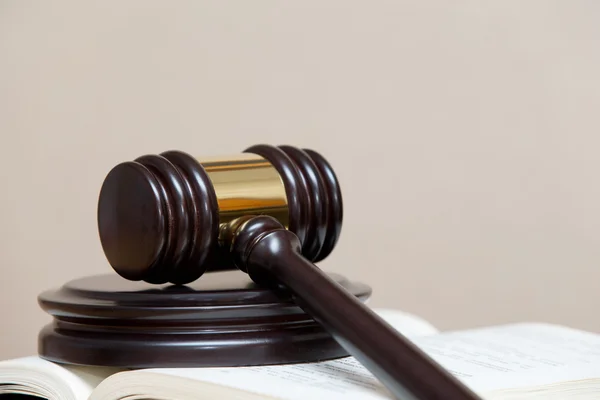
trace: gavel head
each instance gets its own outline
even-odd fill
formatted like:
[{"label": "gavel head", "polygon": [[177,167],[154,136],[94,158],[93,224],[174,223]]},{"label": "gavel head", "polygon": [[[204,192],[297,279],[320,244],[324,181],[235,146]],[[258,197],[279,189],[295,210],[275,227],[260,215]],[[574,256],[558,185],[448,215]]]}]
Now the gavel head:
[{"label": "gavel head", "polygon": [[330,164],[318,152],[287,146],[256,145],[233,157],[199,160],[184,152],[170,151],[155,155],[147,155],[116,165],[106,176],[99,194],[97,215],[100,240],[106,259],[118,274],[129,280],[143,280],[150,283],[165,283],[184,284],[197,280],[205,271],[235,268],[224,239],[226,228],[248,215],[267,215],[276,219],[286,228],[297,235],[302,245],[302,255],[312,262],[317,262],[328,256],[335,246],[341,230],[343,211],[340,185]]}]

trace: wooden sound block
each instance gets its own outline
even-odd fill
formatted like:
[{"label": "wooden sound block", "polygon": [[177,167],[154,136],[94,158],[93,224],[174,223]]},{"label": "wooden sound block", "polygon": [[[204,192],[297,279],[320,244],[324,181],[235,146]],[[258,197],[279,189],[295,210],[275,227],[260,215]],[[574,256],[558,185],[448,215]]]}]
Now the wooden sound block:
[{"label": "wooden sound block", "polygon": [[[154,285],[139,281],[128,281],[115,274],[91,276],[70,281],[57,290],[44,291],[38,298],[40,306],[53,317],[53,322],[44,327],[39,334],[39,356],[54,362],[94,366],[111,366],[129,368],[164,367],[206,367],[260,365],[309,362],[345,357],[349,354],[318,324],[295,304],[290,293],[282,289],[272,290],[259,287],[245,274],[239,271],[208,272],[202,278],[186,286]],[[335,281],[363,302],[371,296],[371,288],[364,284],[352,282],[337,274],[329,274]]]}]

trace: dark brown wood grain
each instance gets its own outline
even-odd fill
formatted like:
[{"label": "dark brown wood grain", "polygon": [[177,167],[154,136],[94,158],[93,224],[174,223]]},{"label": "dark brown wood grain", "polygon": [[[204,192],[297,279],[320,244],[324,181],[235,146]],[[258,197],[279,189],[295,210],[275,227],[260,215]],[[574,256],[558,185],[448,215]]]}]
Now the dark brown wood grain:
[{"label": "dark brown wood grain", "polygon": [[191,228],[188,232],[191,236],[191,241],[189,247],[189,256],[183,257],[179,263],[173,259],[164,261],[170,268],[171,272],[170,283],[184,284],[195,281],[207,271],[211,258],[217,247],[219,226],[218,211],[218,201],[211,181],[206,172],[195,158],[186,153],[179,151],[168,151],[160,154],[176,167],[183,179],[188,201],[188,214],[191,218]]},{"label": "dark brown wood grain", "polygon": [[283,182],[285,187],[288,205],[289,221],[289,229],[293,231],[298,236],[301,241],[305,241],[307,233],[309,214],[308,215],[309,199],[309,195],[306,183],[295,163],[284,151],[277,147],[264,144],[260,144],[249,147],[243,152],[256,154],[261,156],[268,160],[275,168],[278,172]]},{"label": "dark brown wood grain", "polygon": [[322,180],[326,195],[325,199],[326,221],[326,232],[319,254],[312,261],[316,263],[328,257],[335,247],[340,236],[342,227],[343,217],[343,201],[340,183],[333,169],[327,160],[322,155],[315,151],[310,149],[303,149],[310,156],[314,163]]},{"label": "dark brown wood grain", "polygon": [[[348,356],[348,352],[336,342],[326,330],[295,304],[291,294],[284,288],[267,288],[257,285],[245,274],[239,271],[206,272],[202,278],[186,286],[165,284],[161,285],[126,280],[115,274],[97,275],[72,280],[59,288],[45,291],[37,298],[42,308],[54,318],[39,334],[38,350],[40,357],[61,363],[132,368],[159,367],[212,367],[298,363],[324,360]],[[330,274],[332,278],[360,301],[366,301],[372,293],[367,285],[350,281],[338,274]]]},{"label": "dark brown wood grain", "polygon": [[163,260],[174,260],[173,264],[178,265],[183,258],[187,257],[190,251],[192,241],[190,237],[190,222],[187,197],[185,193],[186,187],[185,181],[174,165],[162,156],[147,155],[137,158],[135,161],[148,169],[157,181],[156,194],[162,207],[166,228],[164,236],[164,246],[160,258],[156,260],[150,272],[145,278],[146,282],[160,284],[168,282],[170,273],[168,269],[169,264]]},{"label": "dark brown wood grain", "polygon": [[206,271],[217,248],[219,223],[217,198],[209,178],[197,160],[185,153],[177,151],[171,151],[156,155],[146,155],[131,161],[118,164],[107,175],[100,190],[97,215],[100,240],[107,259],[115,271],[126,279],[137,280],[158,284],[169,282],[183,284],[195,281]]},{"label": "dark brown wood grain", "polygon": [[311,149],[301,149],[287,145],[275,146],[264,144],[249,147],[245,152],[257,154],[265,158],[277,169],[285,186],[288,199],[288,204],[290,215],[290,225],[288,229],[295,233],[302,243],[304,257],[314,262],[318,262],[328,257],[334,248],[340,236],[343,219],[343,200],[339,181],[332,167],[322,155]]},{"label": "dark brown wood grain", "polygon": [[280,146],[279,148],[287,154],[294,162],[305,184],[307,191],[307,231],[305,240],[302,246],[302,252],[305,257],[310,260],[316,259],[325,241],[326,230],[327,226],[327,194],[324,187],[323,178],[314,162],[306,152],[293,146]]}]

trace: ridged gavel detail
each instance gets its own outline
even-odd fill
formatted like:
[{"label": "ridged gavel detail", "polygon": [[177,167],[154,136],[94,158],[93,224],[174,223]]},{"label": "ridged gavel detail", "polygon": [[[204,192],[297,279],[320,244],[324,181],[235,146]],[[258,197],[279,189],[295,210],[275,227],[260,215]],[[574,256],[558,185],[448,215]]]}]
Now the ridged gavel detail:
[{"label": "ridged gavel detail", "polygon": [[[217,196],[209,175],[198,160],[186,153],[178,151],[169,151],[154,155],[145,155],[134,160],[118,164],[107,175],[100,191],[98,206],[98,227],[103,250],[112,268],[124,278],[158,284],[165,283],[186,284],[197,279],[208,269],[235,269],[228,252],[219,248],[219,209]],[[256,145],[243,151],[263,157],[276,169],[284,186],[288,204],[289,230],[295,233],[301,241],[303,256],[314,262],[324,259],[334,248],[340,233],[343,215],[341,192],[337,178],[328,162],[316,152],[287,146]]]}]

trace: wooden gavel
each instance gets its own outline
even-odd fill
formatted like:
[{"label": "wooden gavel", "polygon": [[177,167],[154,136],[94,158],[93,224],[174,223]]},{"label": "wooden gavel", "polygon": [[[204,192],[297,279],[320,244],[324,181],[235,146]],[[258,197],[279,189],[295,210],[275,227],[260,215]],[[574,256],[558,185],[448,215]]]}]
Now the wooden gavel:
[{"label": "wooden gavel", "polygon": [[327,257],[336,245],[341,230],[343,214],[342,196],[338,179],[328,162],[316,152],[287,146],[256,145],[233,157],[209,160],[198,160],[186,153],[175,151],[143,156],[117,165],[108,174],[101,188],[98,205],[98,227],[103,250],[113,269],[125,279],[158,283],[186,284],[200,278],[206,271],[237,268],[247,273],[257,284],[269,287],[284,287],[292,294],[297,305],[324,327],[344,349],[361,363],[399,399],[418,399],[473,400],[479,398],[457,379],[312,263]]}]

